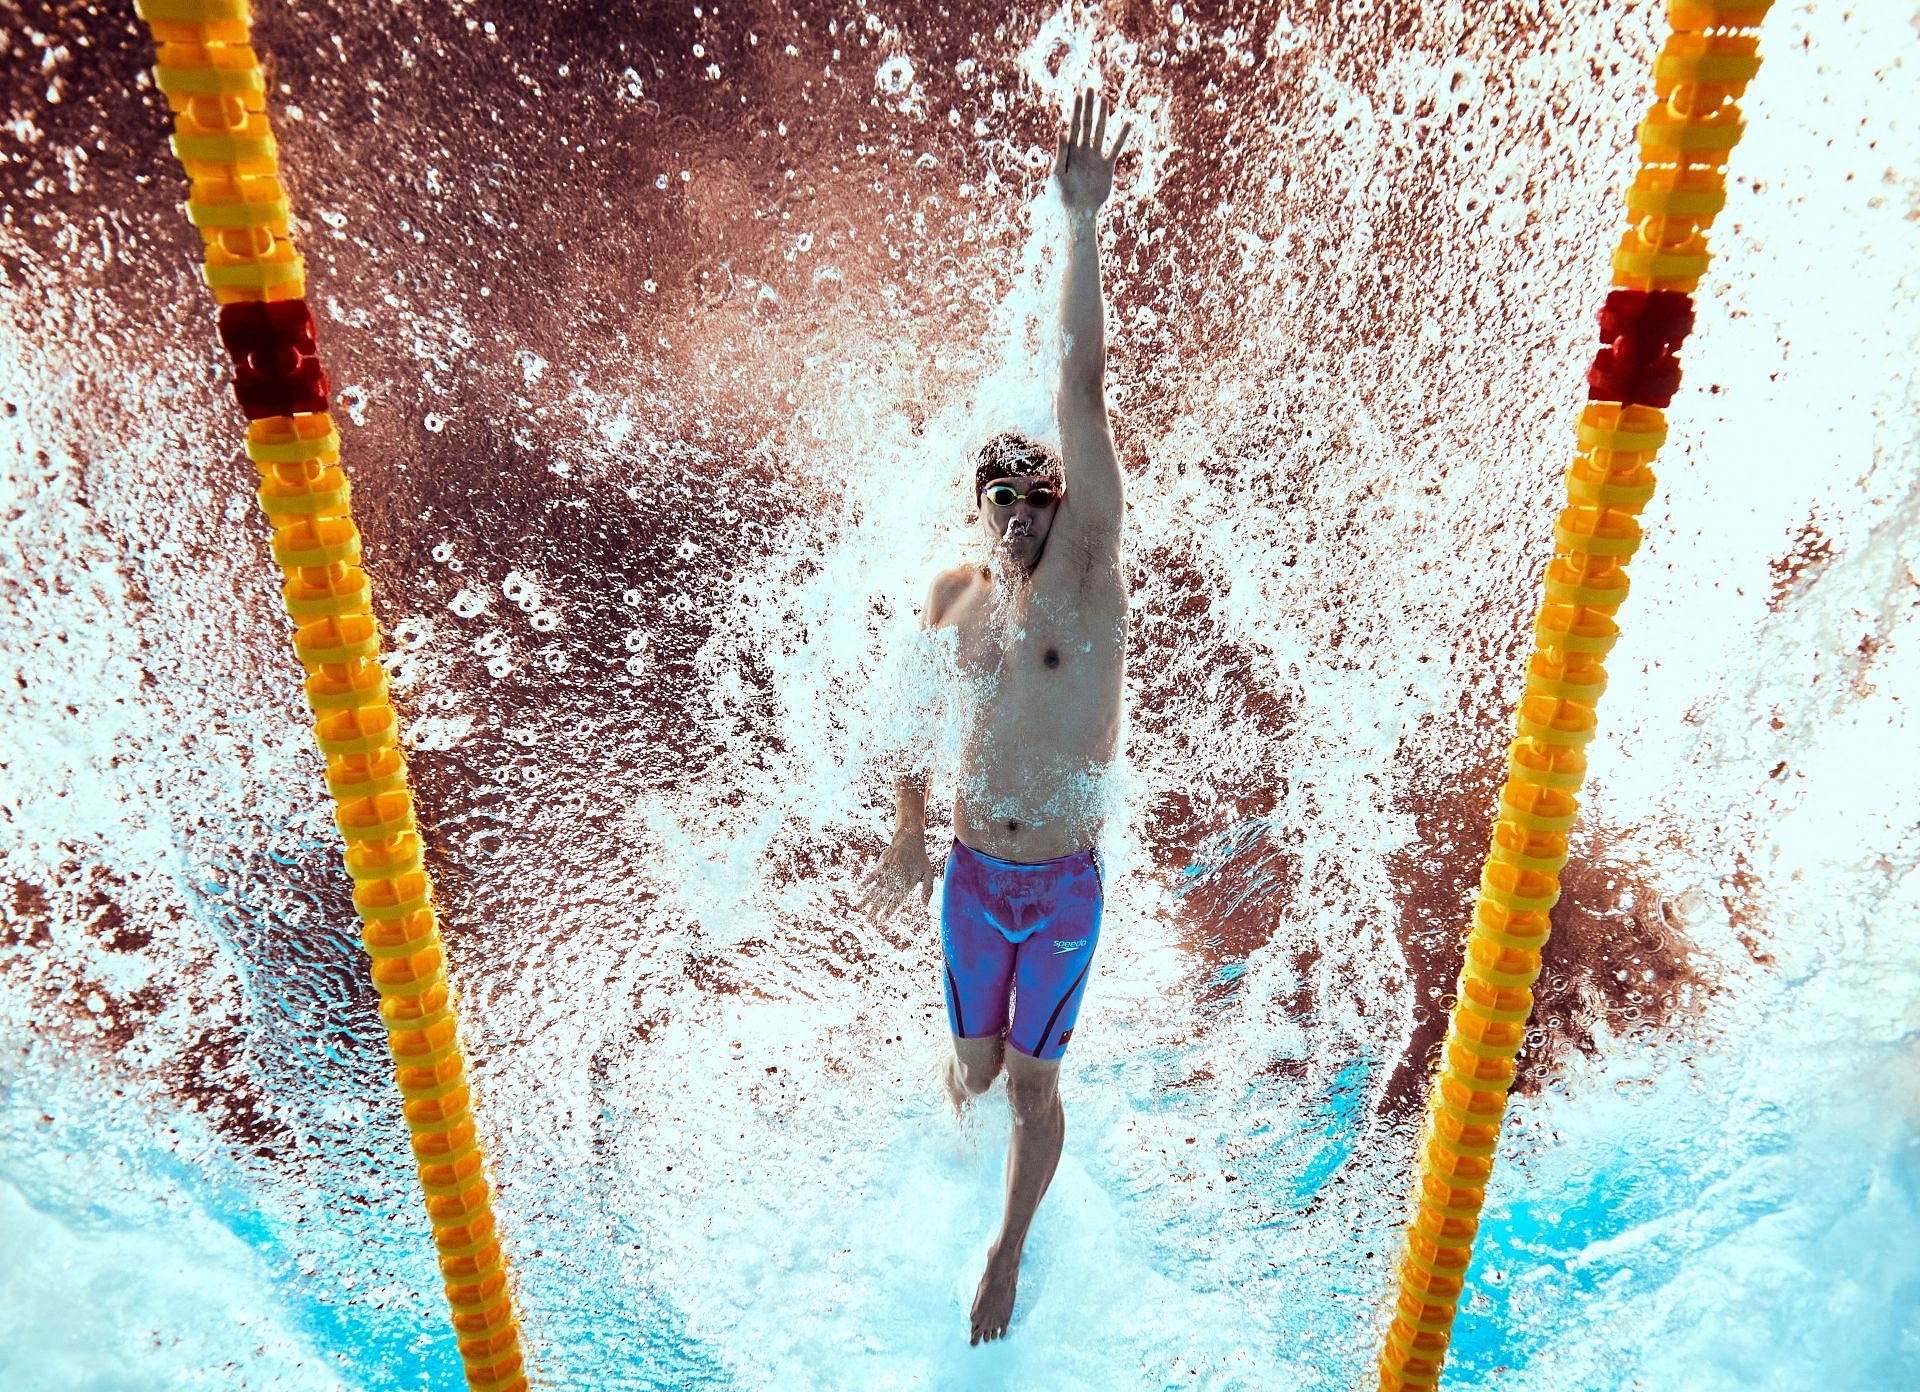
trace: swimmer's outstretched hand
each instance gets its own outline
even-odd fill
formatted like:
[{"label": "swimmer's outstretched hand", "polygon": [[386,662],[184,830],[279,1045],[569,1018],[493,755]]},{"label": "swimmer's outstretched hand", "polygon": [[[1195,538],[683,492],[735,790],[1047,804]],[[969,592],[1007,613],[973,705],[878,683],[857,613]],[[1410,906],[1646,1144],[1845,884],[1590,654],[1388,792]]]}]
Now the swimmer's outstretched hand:
[{"label": "swimmer's outstretched hand", "polygon": [[1059,138],[1053,177],[1059,182],[1062,200],[1070,212],[1094,213],[1104,202],[1112,190],[1113,172],[1131,130],[1131,121],[1122,127],[1110,153],[1101,154],[1111,105],[1090,89],[1076,98],[1069,130]]},{"label": "swimmer's outstretched hand", "polygon": [[926,852],[923,832],[900,831],[863,880],[861,897],[855,908],[870,926],[878,927],[906,903],[915,889],[920,889],[923,905],[930,901],[934,878]]}]

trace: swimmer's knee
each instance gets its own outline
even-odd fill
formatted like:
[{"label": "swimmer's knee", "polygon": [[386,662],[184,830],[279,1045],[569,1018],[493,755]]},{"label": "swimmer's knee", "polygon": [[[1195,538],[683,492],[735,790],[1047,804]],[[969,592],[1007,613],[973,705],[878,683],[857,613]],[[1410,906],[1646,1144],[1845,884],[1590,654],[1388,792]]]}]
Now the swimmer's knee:
[{"label": "swimmer's knee", "polygon": [[1009,1103],[1016,1118],[1023,1122],[1036,1122],[1049,1118],[1058,1105],[1058,1062],[1032,1059],[1016,1052],[1010,1055],[1007,1067]]}]

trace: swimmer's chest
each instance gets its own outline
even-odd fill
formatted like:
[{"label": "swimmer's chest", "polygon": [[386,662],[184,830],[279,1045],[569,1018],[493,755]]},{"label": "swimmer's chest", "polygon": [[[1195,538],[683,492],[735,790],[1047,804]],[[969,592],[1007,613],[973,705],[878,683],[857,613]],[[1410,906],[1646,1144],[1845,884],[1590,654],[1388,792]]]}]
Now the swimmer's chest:
[{"label": "swimmer's chest", "polygon": [[957,655],[962,674],[974,679],[1072,685],[1089,680],[1114,659],[1116,643],[1099,641],[1098,628],[1073,595],[1041,592],[1008,604],[986,580],[975,580],[954,605],[953,620],[957,633]]}]

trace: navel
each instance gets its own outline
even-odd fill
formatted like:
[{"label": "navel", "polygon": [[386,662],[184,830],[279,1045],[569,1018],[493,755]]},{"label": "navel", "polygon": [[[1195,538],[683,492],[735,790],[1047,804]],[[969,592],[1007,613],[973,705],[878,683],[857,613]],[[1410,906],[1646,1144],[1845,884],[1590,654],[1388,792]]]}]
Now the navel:
[{"label": "navel", "polygon": [[1058,650],[1054,648],[1048,648],[1044,655],[1044,659],[1045,665],[1049,668],[1054,668],[1058,666],[1060,660]]},{"label": "navel", "polygon": [[1011,833],[1019,831],[1019,822],[1011,820],[1007,824],[1007,830]]}]

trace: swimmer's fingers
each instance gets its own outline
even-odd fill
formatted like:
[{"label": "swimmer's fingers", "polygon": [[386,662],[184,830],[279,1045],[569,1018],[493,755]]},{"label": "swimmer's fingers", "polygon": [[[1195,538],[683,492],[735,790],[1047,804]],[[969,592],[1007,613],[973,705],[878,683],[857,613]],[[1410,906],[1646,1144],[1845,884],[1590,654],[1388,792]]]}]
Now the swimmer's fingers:
[{"label": "swimmer's fingers", "polygon": [[878,926],[896,912],[911,890],[911,884],[902,884],[900,876],[883,860],[873,867],[856,910],[870,926]]},{"label": "swimmer's fingers", "polygon": [[1108,160],[1109,165],[1117,166],[1121,153],[1126,145],[1128,137],[1133,127],[1131,121],[1123,125]]},{"label": "swimmer's fingers", "polygon": [[1068,144],[1067,139],[1064,135],[1059,138],[1057,145],[1056,161],[1051,174],[1057,178],[1064,174],[1068,160]]},{"label": "swimmer's fingers", "polygon": [[1090,142],[1091,147],[1096,156],[1104,145],[1107,120],[1112,106],[1103,97],[1096,103],[1097,121]]},{"label": "swimmer's fingers", "polygon": [[1081,143],[1082,135],[1082,118],[1083,98],[1080,93],[1076,93],[1075,100],[1067,142],[1069,149],[1076,147]]},{"label": "swimmer's fingers", "polygon": [[855,904],[855,912],[872,923],[882,897],[883,879],[886,867],[884,861],[878,861],[871,867],[860,883],[858,897]]}]

